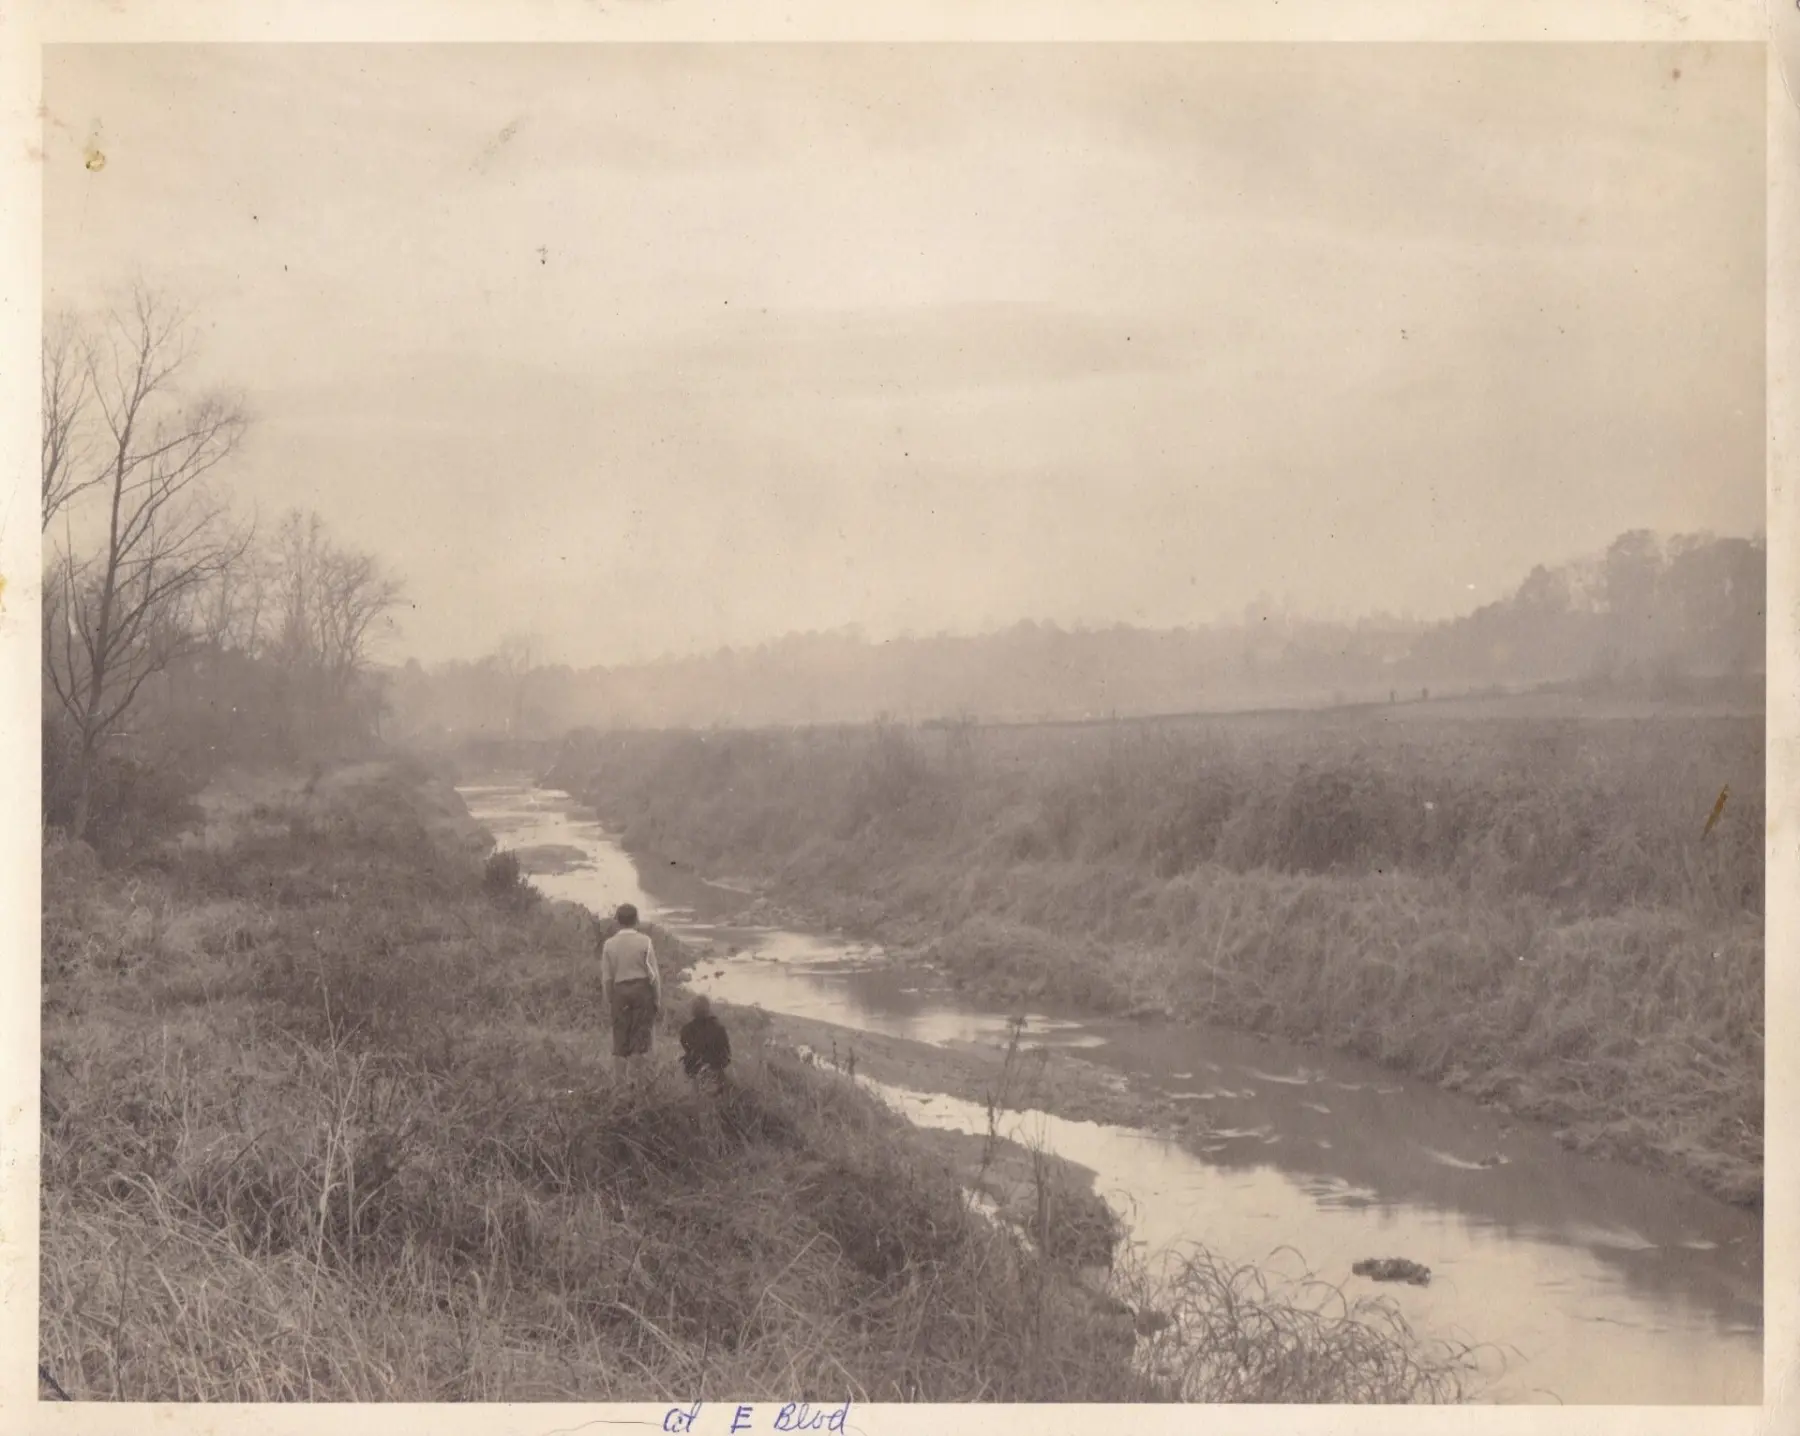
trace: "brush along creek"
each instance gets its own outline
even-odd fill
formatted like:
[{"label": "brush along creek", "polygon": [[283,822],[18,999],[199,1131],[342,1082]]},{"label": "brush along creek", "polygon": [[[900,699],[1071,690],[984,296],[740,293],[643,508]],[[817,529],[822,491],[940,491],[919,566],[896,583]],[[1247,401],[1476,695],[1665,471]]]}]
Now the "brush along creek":
[{"label": "brush along creek", "polygon": [[[1480,1347],[1491,1379],[1476,1395],[1486,1401],[1648,1404],[1761,1402],[1762,1220],[1669,1177],[1564,1151],[1547,1128],[1513,1121],[1470,1100],[1347,1056],[1229,1031],[1042,1011],[1013,1014],[968,998],[925,963],[807,930],[743,886],[679,871],[643,872],[575,799],[521,779],[489,778],[458,789],[472,816],[515,852],[542,893],[604,913],[627,901],[700,954],[684,980],[718,1003],[738,1045],[772,1039],[804,1049],[879,1093],[920,1128],[945,1134],[966,1166],[985,1148],[993,1096],[998,1134],[1074,1165],[1121,1217],[1130,1243],[1151,1268],[1196,1241],[1232,1263],[1258,1263],[1279,1282],[1311,1275],[1356,1295],[1387,1296],[1419,1337]],[[1010,1143],[983,1183],[1000,1207],[1022,1217],[1032,1189],[1030,1162]],[[1392,1257],[1430,1268],[1428,1284],[1376,1283],[1352,1271],[1359,1262]]]}]

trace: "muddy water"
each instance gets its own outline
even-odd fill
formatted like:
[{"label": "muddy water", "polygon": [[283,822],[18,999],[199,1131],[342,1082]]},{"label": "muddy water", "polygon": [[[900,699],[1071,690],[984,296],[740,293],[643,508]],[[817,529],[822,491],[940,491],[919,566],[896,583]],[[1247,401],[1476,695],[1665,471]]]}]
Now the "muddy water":
[{"label": "muddy water", "polygon": [[[1545,1131],[1354,1059],[1218,1030],[1138,1025],[1042,1011],[1028,1015],[1027,1040],[1068,1049],[1135,1091],[1192,1114],[1180,1143],[1143,1131],[1026,1113],[1015,1124],[1063,1156],[1092,1169],[1148,1254],[1196,1239],[1232,1260],[1262,1262],[1291,1247],[1323,1278],[1391,1296],[1417,1332],[1489,1347],[1490,1401],[1629,1404],[1756,1403],[1761,1399],[1761,1223],[1754,1215],[1713,1200],[1679,1182],[1565,1153]],[[546,894],[605,911],[623,901],[720,955],[699,963],[691,983],[721,1000],[943,1046],[1004,1042],[1009,1014],[967,1000],[929,972],[886,965],[879,950],[822,936],[709,922],[706,915],[737,910],[744,898],[684,873],[643,874],[570,797],[518,784],[465,787],[468,808],[508,847],[540,850],[533,880]],[[941,1093],[889,1093],[917,1124],[985,1131],[985,1112]],[[1352,1262],[1369,1256],[1406,1256],[1433,1269],[1429,1287],[1372,1286],[1349,1275]]]}]

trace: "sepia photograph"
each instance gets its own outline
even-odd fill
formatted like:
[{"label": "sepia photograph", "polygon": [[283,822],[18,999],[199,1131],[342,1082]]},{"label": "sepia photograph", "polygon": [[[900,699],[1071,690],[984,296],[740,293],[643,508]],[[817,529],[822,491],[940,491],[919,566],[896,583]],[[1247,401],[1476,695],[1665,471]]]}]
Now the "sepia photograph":
[{"label": "sepia photograph", "polygon": [[267,43],[46,44],[41,55],[40,802],[36,1366],[40,1403],[645,1403],[662,1432],[861,1431],[885,1403],[1156,1403],[1759,1407],[1765,1400],[1765,774],[1769,671],[1769,47],[1750,43]]}]

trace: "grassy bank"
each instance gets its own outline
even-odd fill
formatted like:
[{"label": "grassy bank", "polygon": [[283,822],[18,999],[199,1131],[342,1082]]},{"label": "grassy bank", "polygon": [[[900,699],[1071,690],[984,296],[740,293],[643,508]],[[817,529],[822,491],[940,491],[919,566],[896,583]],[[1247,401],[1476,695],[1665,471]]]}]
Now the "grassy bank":
[{"label": "grassy bank", "polygon": [[[875,729],[823,732],[611,735],[569,750],[553,778],[592,801],[632,848],[756,883],[788,909],[922,953],[990,996],[1071,1000],[1093,1009],[1219,1022],[1343,1047],[1557,1125],[1573,1146],[1681,1171],[1735,1202],[1760,1203],[1763,1119],[1762,756],[1760,720],[1707,717],[1599,721],[1543,718],[1385,721],[1378,710],[1351,720],[1069,730]],[[1709,832],[1706,820],[1726,783],[1731,795]]]},{"label": "grassy bank", "polygon": [[[1167,1301],[1190,1319],[1157,1335],[1160,1377],[1132,1362],[1132,1320],[1072,1278],[1109,1224],[1091,1191],[1028,1153],[954,1153],[916,1133],[847,1080],[746,1041],[729,1095],[707,1101],[677,1076],[666,1037],[644,1084],[620,1091],[609,1073],[587,918],[539,900],[484,864],[485,841],[448,790],[401,764],[332,772],[304,786],[268,781],[209,795],[206,831],[131,871],[103,871],[84,847],[51,845],[45,865],[41,1361],[75,1399],[178,1400],[891,1399],[968,1400],[1400,1400],[1455,1396],[1461,1366],[1420,1355],[1379,1306],[1307,1310],[1261,1288],[1259,1275],[1202,1260]],[[974,1171],[1035,1190],[1030,1241],[972,1212],[963,1193]]]}]

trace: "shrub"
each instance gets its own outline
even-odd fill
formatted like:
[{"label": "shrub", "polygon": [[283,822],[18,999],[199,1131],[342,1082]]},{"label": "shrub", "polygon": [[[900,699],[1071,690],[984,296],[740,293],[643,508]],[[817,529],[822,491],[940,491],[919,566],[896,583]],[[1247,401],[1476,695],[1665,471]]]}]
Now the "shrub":
[{"label": "shrub", "polygon": [[106,863],[115,865],[143,856],[201,821],[202,812],[194,801],[202,785],[176,767],[147,763],[125,755],[103,754],[94,763],[90,779],[89,807],[85,834],[72,834],[78,785],[76,746],[65,725],[47,721],[43,726],[42,771],[42,815],[45,826],[86,840]]},{"label": "shrub", "polygon": [[519,857],[514,851],[503,849],[490,854],[483,867],[482,888],[495,901],[508,906],[526,906],[540,896],[525,877]]}]

